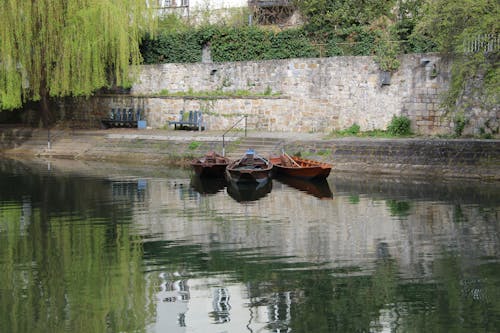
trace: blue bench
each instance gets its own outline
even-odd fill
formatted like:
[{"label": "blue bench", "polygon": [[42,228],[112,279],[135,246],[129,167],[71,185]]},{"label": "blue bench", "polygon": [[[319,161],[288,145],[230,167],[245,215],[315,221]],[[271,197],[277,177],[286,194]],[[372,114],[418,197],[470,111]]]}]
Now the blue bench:
[{"label": "blue bench", "polygon": [[200,131],[205,129],[205,125],[203,121],[202,112],[200,111],[192,111],[186,112],[181,110],[179,114],[179,120],[175,121],[169,121],[169,125],[174,125],[174,129],[186,129],[191,130],[196,129]]},{"label": "blue bench", "polygon": [[101,119],[101,123],[104,128],[117,127],[138,127],[138,121],[140,121],[142,116],[142,109],[125,108],[121,109],[122,108],[112,108],[107,118]]}]

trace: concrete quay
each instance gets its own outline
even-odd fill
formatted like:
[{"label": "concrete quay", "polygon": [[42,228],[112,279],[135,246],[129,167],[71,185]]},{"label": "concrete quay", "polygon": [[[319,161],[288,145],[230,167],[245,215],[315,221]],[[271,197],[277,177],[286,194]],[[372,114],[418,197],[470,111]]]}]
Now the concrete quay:
[{"label": "concrete quay", "polygon": [[[271,154],[278,154],[283,148],[290,154],[296,154],[332,163],[334,167],[333,171],[373,175],[409,176],[441,179],[452,178],[478,179],[492,181],[500,181],[500,140],[416,138],[364,138],[350,137],[329,139],[322,133],[270,132],[252,131],[245,132],[229,132],[224,138],[224,149],[228,157],[235,158],[240,157],[247,148],[254,148],[257,153],[265,157]],[[96,160],[157,165],[166,164],[186,166],[191,159],[211,150],[221,152],[223,148],[222,132],[217,131],[149,130],[125,129],[93,130],[52,130],[10,127],[2,127],[0,131],[0,155],[12,158],[26,158]]]}]

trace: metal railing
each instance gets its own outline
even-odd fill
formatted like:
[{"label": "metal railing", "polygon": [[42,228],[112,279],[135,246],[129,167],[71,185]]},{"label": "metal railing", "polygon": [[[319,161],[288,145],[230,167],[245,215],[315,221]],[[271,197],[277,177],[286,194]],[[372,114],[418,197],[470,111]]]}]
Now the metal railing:
[{"label": "metal railing", "polygon": [[494,52],[500,50],[500,34],[481,34],[469,39],[464,42],[464,52],[466,53],[487,52],[485,53]]},{"label": "metal railing", "polygon": [[247,115],[245,115],[238,120],[228,129],[223,133],[222,138],[222,155],[225,156],[225,138],[227,134],[228,133],[238,124],[244,119],[244,135],[246,138],[247,134]]}]

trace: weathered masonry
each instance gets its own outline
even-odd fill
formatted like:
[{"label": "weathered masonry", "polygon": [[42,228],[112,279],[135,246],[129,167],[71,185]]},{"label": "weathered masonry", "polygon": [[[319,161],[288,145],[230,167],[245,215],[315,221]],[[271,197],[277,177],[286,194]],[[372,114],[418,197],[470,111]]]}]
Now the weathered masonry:
[{"label": "weathered masonry", "polygon": [[[453,121],[440,106],[442,92],[447,90],[450,77],[450,63],[436,54],[414,54],[402,56],[400,69],[393,73],[381,72],[372,57],[343,57],[296,59],[244,62],[181,64],[165,64],[144,66],[137,82],[131,89],[130,95],[115,95],[97,96],[86,102],[94,105],[67,105],[66,111],[83,108],[80,117],[89,117],[83,113],[91,109],[98,111],[92,117],[98,118],[111,107],[140,107],[144,109],[148,127],[161,128],[177,118],[180,110],[202,110],[207,128],[214,130],[226,129],[243,115],[247,115],[249,128],[272,131],[326,132],[347,128],[354,124],[359,124],[362,130],[385,129],[394,115],[403,115],[411,118],[413,131],[420,134],[442,134],[453,133]],[[485,123],[495,127],[500,119],[500,109],[476,111],[469,123],[470,131],[475,131]],[[196,91],[225,91],[229,96],[221,97],[196,97]],[[230,97],[232,91],[242,90],[254,94],[267,92],[268,96]],[[168,90],[168,94],[193,91],[193,96],[183,97],[165,97],[160,95]]]}]

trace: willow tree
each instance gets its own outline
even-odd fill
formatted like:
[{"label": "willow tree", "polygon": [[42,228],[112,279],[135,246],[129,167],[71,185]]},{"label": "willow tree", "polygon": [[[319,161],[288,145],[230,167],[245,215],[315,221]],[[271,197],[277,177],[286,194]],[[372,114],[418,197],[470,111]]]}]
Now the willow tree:
[{"label": "willow tree", "polygon": [[131,75],[141,59],[139,45],[142,35],[153,27],[153,1],[139,0],[0,0],[0,11],[2,18],[0,22],[0,109],[6,110],[20,107],[28,101],[39,101],[44,125],[48,125],[51,118],[48,102],[49,97],[80,96],[89,96],[97,89],[114,83],[122,87],[130,81]]}]

